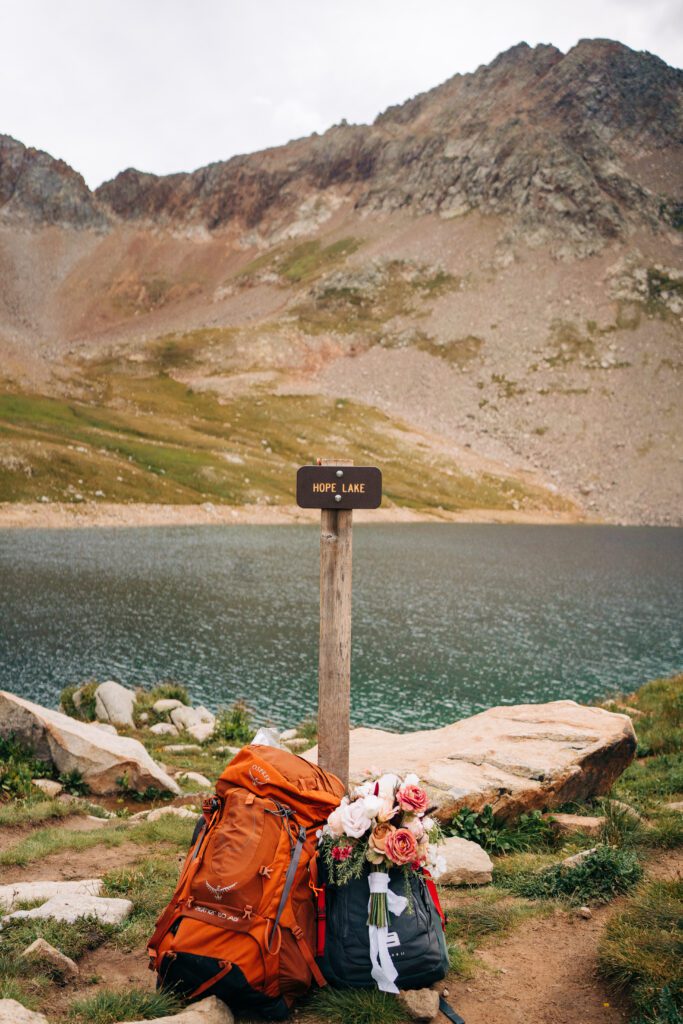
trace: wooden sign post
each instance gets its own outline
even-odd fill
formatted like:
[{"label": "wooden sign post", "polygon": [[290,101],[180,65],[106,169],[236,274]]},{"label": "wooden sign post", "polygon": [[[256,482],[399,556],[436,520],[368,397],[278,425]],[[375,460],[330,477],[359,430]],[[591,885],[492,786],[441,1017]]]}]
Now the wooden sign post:
[{"label": "wooden sign post", "polygon": [[302,467],[297,473],[297,503],[302,507],[321,508],[320,578],[319,702],[318,707],[318,764],[335,774],[348,786],[349,764],[351,638],[352,548],[352,508],[376,508],[381,503],[381,472],[373,467],[355,467],[347,460],[320,460],[317,466]]}]

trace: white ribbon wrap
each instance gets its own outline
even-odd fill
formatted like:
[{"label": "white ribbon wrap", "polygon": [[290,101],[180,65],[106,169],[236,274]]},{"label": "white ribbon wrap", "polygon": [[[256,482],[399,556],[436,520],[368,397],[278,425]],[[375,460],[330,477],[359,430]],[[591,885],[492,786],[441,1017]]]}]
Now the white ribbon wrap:
[{"label": "white ribbon wrap", "polygon": [[[394,982],[398,974],[389,953],[388,942],[388,926],[380,928],[374,925],[369,925],[370,958],[372,965],[371,974],[379,990],[397,995],[398,989]],[[385,872],[371,872],[368,877],[369,888],[371,893],[386,893],[388,911],[396,916],[400,916],[407,904],[406,897],[395,894],[389,887],[389,875]]]}]

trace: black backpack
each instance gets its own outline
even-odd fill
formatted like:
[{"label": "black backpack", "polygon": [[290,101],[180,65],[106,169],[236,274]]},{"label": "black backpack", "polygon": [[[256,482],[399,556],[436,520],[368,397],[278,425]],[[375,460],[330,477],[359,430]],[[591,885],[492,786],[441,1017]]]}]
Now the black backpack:
[{"label": "black backpack", "polygon": [[[319,897],[318,964],[325,978],[332,986],[342,988],[375,988],[375,983],[371,975],[370,947],[367,922],[369,893],[368,876],[371,868],[368,864],[362,876],[343,885],[325,884],[324,891]],[[414,989],[427,987],[445,978],[449,965],[442,920],[422,874],[412,871],[408,874],[399,869],[389,870],[390,889],[398,895],[406,895],[406,877],[411,889],[409,904],[400,916],[389,914],[389,954],[398,973],[395,983],[399,989]],[[322,862],[321,873],[325,882]]]}]

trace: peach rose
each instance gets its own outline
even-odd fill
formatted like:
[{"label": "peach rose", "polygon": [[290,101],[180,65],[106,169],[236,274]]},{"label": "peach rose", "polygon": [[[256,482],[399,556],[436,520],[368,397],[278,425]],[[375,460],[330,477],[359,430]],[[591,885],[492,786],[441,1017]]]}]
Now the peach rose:
[{"label": "peach rose", "polygon": [[415,860],[417,856],[417,845],[415,837],[407,828],[401,828],[395,830],[386,837],[385,842],[385,854],[394,863],[400,865],[409,863]]},{"label": "peach rose", "polygon": [[385,854],[386,842],[389,836],[396,831],[395,827],[387,822],[380,822],[373,830],[369,838],[369,845],[371,849],[381,854]]},{"label": "peach rose", "polygon": [[426,810],[428,805],[428,798],[424,789],[417,785],[404,783],[398,790],[396,795],[399,805],[403,810],[419,814],[423,814]]}]

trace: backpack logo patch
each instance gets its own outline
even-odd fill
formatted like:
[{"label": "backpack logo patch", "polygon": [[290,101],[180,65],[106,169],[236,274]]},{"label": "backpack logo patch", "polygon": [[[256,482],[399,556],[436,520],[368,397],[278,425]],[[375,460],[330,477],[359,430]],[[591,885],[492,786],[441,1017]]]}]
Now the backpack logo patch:
[{"label": "backpack logo patch", "polygon": [[207,880],[205,884],[207,888],[211,893],[216,901],[221,901],[226,893],[229,892],[236,887],[237,883],[233,883],[229,885],[221,887],[213,887]]},{"label": "backpack logo patch", "polygon": [[270,780],[270,776],[264,768],[254,763],[249,770],[249,779],[256,785],[261,786],[267,784]]}]

